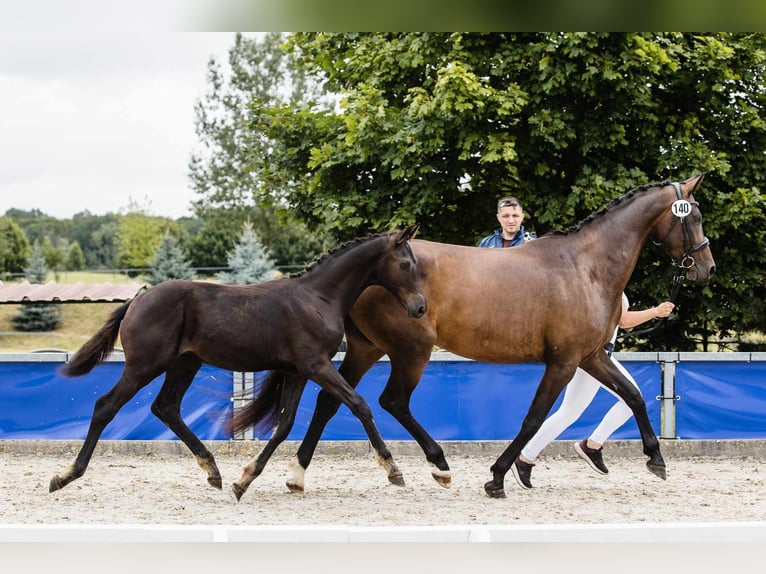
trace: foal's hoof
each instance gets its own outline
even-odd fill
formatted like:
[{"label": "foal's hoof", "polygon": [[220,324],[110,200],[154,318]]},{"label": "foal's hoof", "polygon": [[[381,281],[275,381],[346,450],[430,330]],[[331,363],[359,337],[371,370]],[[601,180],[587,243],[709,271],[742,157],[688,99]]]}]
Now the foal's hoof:
[{"label": "foal's hoof", "polygon": [[451,473],[448,471],[432,470],[432,476],[437,483],[442,487],[447,489],[451,488]]},{"label": "foal's hoof", "polygon": [[50,481],[49,486],[49,493],[54,492],[62,488],[65,484],[59,475],[55,475]]},{"label": "foal's hoof", "polygon": [[304,493],[304,485],[296,482],[286,481],[286,485],[288,489],[291,493],[295,493],[302,494]]},{"label": "foal's hoof", "polygon": [[664,464],[652,463],[651,461],[647,461],[646,465],[649,471],[660,478],[666,481],[666,468]]},{"label": "foal's hoof", "polygon": [[488,497],[493,498],[507,498],[502,484],[498,485],[493,481],[488,481],[484,486],[485,492]]},{"label": "foal's hoof", "polygon": [[391,484],[402,487],[405,486],[405,481],[403,477],[402,473],[398,472],[393,474],[388,475],[388,479]]},{"label": "foal's hoof", "polygon": [[219,476],[214,476],[212,477],[208,477],[207,482],[212,486],[218,489],[222,490],[222,478]]},{"label": "foal's hoof", "polygon": [[239,501],[246,490],[236,483],[232,483],[231,489],[237,501]]}]

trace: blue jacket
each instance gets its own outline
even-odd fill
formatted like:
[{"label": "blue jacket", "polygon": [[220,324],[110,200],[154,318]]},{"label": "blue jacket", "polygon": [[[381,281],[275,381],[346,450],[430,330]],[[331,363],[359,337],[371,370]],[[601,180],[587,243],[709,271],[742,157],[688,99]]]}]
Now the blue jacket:
[{"label": "blue jacket", "polygon": [[[502,228],[498,228],[492,235],[486,237],[479,242],[479,247],[488,248],[503,248]],[[509,243],[508,247],[512,247],[520,245],[525,242],[525,236],[528,235],[532,240],[537,237],[533,234],[526,234],[523,225],[522,225]]]}]

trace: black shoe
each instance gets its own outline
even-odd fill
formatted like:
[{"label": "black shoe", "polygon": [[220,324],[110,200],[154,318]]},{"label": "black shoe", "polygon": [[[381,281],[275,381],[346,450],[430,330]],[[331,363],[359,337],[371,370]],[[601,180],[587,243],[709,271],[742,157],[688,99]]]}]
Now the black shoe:
[{"label": "black shoe", "polygon": [[596,449],[589,448],[587,445],[587,438],[574,443],[574,448],[578,455],[586,461],[592,469],[601,474],[608,474],[608,470],[603,461],[602,453],[603,447]]},{"label": "black shoe", "polygon": [[529,489],[533,488],[530,480],[532,468],[536,465],[533,463],[527,463],[523,461],[517,456],[511,468],[513,475],[520,486],[525,489]]}]

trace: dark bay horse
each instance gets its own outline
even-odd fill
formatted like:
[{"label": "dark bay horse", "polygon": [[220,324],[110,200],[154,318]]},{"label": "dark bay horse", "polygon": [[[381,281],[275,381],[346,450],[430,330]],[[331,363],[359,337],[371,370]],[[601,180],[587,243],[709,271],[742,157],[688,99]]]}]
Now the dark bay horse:
[{"label": "dark bay horse", "polygon": [[[415,240],[412,245],[419,262],[420,281],[429,304],[428,312],[420,321],[410,321],[383,290],[371,287],[355,303],[346,326],[347,351],[339,371],[353,387],[384,353],[390,357],[391,374],[379,399],[381,406],[393,415],[421,446],[439,484],[449,487],[452,477],[442,449],[417,422],[409,408],[411,394],[419,382],[434,346],[477,361],[496,363],[543,362],[547,367],[519,432],[491,468],[493,479],[484,486],[489,497],[504,497],[504,477],[521,449],[539,428],[556,399],[579,366],[622,397],[633,411],[642,439],[648,470],[665,479],[665,466],[641,396],[609,360],[603,348],[616,327],[620,315],[621,298],[645,242],[651,237],[662,247],[689,281],[707,281],[716,266],[702,228],[700,209],[692,194],[704,177],[700,175],[679,183],[664,183],[645,186],[618,197],[600,211],[566,232],[557,232],[512,249],[483,249]],[[304,475],[325,426],[340,405],[329,393],[320,392],[312,422],[292,464],[287,484],[292,491],[303,491]]]},{"label": "dark bay horse", "polygon": [[[165,378],[151,411],[186,444],[208,475],[208,483],[221,489],[221,476],[212,454],[184,423],[180,413],[181,400],[203,362],[233,371],[276,371],[282,374],[284,400],[298,400],[308,379],[312,379],[324,390],[347,406],[360,419],[375,450],[378,460],[394,479],[401,476],[372,419],[369,405],[341,376],[330,361],[343,337],[344,320],[359,294],[370,285],[380,285],[402,306],[405,316],[416,318],[426,313],[426,302],[419,284],[416,260],[409,243],[419,226],[413,225],[406,229],[355,240],[330,251],[301,275],[244,286],[226,286],[209,283],[177,280],[163,282],[121,306],[61,370],[65,376],[78,376],[88,373],[112,351],[119,333],[125,355],[125,369],[115,386],[96,401],[86,439],[73,464],[62,474],[51,478],[49,491],[56,491],[84,474],[102,431],[124,405],[142,388],[164,372]],[[259,413],[260,417],[277,415],[267,410]]]}]

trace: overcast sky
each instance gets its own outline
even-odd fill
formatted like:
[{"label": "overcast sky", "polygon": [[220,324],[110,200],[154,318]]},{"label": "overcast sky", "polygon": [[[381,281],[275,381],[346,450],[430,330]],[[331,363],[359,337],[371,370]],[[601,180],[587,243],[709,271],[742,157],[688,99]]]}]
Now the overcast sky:
[{"label": "overcast sky", "polygon": [[0,36],[0,217],[10,208],[37,209],[56,218],[67,218],[86,209],[97,215],[123,210],[132,200],[154,214],[176,218],[191,214],[189,207],[193,194],[189,188],[187,164],[191,153],[199,147],[194,130],[193,105],[206,91],[206,66],[213,55],[223,62],[233,42],[234,33],[183,32],[59,31],[5,31]]}]

